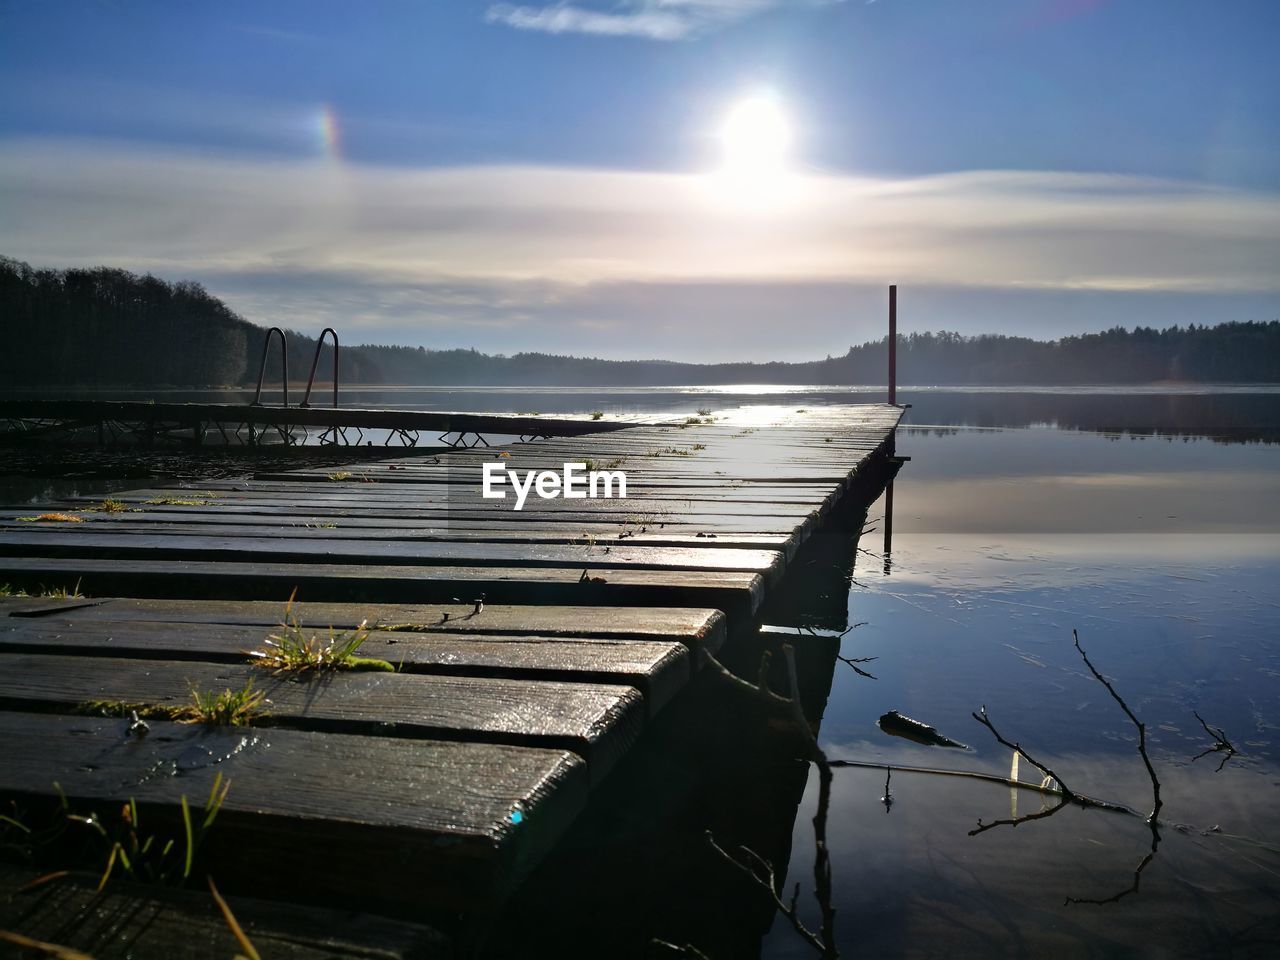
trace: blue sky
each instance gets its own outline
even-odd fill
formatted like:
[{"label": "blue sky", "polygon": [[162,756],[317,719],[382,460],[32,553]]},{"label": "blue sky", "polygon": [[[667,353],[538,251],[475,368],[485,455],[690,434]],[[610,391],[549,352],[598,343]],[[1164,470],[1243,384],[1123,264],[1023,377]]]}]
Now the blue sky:
[{"label": "blue sky", "polygon": [[[332,322],[347,340],[690,359],[758,359],[821,356],[883,333],[884,284],[902,285],[903,327],[1056,335],[1123,324],[1278,318],[1280,313],[1280,6],[1271,0],[582,0],[568,3],[414,2],[10,2],[0,13],[0,253],[46,266],[108,264],[203,282],[251,320],[313,330]],[[724,181],[722,123],[736,102],[766,92],[792,130],[784,167],[750,181]]]}]

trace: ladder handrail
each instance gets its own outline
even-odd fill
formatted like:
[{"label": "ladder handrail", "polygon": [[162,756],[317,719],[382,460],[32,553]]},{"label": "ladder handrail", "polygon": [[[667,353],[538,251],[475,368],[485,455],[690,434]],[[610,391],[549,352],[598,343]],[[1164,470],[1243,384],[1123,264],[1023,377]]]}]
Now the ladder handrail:
[{"label": "ladder handrail", "polygon": [[257,406],[261,404],[261,396],[271,340],[273,332],[279,335],[281,344],[283,376],[282,384],[283,406],[288,408],[288,367],[286,335],[281,328],[274,326],[268,329],[264,343],[259,375],[254,399],[251,405]]},{"label": "ladder handrail", "polygon": [[326,326],[319,336],[311,370],[301,407],[309,407],[309,397],[312,389],[326,334],[332,335],[334,347],[333,372],[333,408],[338,409],[339,369],[339,345],[338,336],[333,328]]}]

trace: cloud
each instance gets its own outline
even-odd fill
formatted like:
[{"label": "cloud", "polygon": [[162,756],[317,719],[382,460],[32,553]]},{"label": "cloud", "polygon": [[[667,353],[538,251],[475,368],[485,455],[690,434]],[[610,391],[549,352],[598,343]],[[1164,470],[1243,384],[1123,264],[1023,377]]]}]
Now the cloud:
[{"label": "cloud", "polygon": [[542,31],[554,34],[579,33],[606,36],[628,36],[667,41],[679,40],[750,17],[775,7],[824,5],[832,0],[684,0],[634,0],[634,2],[614,4],[606,9],[576,5],[564,2],[543,6],[516,5],[503,3],[492,6],[486,11],[486,21],[524,30]]},{"label": "cloud", "polygon": [[[603,352],[661,355],[640,333],[707,355],[727,329],[748,328],[789,355],[840,349],[857,339],[847,320],[864,303],[872,311],[885,282],[901,282],[922,309],[912,316],[973,330],[1015,329],[1038,322],[1024,307],[1035,302],[1055,329],[1095,329],[1113,324],[1271,318],[1280,300],[1280,195],[1136,177],[1056,172],[975,171],[905,179],[798,175],[770,206],[743,205],[727,184],[707,175],[519,166],[396,168],[150,150],[98,141],[0,140],[0,253],[41,265],[110,265],[176,278],[200,278],[253,319],[299,324],[302,318],[326,319],[382,339],[487,343],[502,349],[589,344]],[[1252,313],[1205,313],[1208,302],[1246,304]],[[1149,312],[1117,307],[1141,297]]]},{"label": "cloud", "polygon": [[507,3],[492,6],[486,13],[486,22],[503,24],[518,29],[557,33],[582,33],[609,36],[634,36],[658,40],[678,40],[688,35],[694,26],[693,21],[685,16],[656,9],[648,9],[627,13],[605,13],[567,5],[557,5],[545,7],[515,6]]}]

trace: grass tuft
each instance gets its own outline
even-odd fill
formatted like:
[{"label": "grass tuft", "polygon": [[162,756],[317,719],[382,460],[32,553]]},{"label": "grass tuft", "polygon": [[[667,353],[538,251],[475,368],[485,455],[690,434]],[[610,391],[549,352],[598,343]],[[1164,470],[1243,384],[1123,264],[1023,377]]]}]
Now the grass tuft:
[{"label": "grass tuft", "polygon": [[395,667],[386,660],[358,656],[357,652],[371,634],[364,620],[354,630],[338,632],[330,625],[327,640],[315,634],[308,635],[292,611],[296,590],[287,603],[279,633],[270,635],[264,642],[265,650],[252,651],[248,654],[259,665],[278,673],[293,674],[339,670],[350,670],[394,672]]},{"label": "grass tuft", "polygon": [[79,592],[80,580],[71,588],[62,587],[46,588],[42,586],[37,594],[32,595],[22,588],[16,588],[6,583],[0,585],[0,598],[23,598],[36,597],[44,599],[83,599],[84,595]]},{"label": "grass tuft", "polygon": [[34,516],[16,517],[17,520],[23,522],[47,522],[80,523],[84,522],[84,518],[80,516],[73,514],[61,512],[50,512]]},{"label": "grass tuft", "polygon": [[601,411],[595,411],[591,413],[591,418],[594,422],[602,419],[605,414]]},{"label": "grass tuft", "polygon": [[99,503],[89,507],[85,508],[85,512],[114,513],[137,512],[141,512],[140,508],[129,507],[126,503],[110,498],[106,498]]},{"label": "grass tuft", "polygon": [[184,845],[181,855],[175,851],[176,841],[142,833],[141,816],[136,802],[132,797],[120,810],[120,823],[109,832],[96,815],[80,816],[66,813],[67,820],[85,825],[101,840],[110,844],[106,865],[98,887],[101,892],[118,864],[135,881],[175,885],[184,884],[192,874],[196,853],[213,824],[231,786],[219,772],[215,776],[208,799],[198,818],[194,818],[185,794],[180,798]]},{"label": "grass tuft", "polygon": [[261,691],[255,690],[251,679],[240,690],[226,689],[219,693],[191,688],[192,703],[184,708],[177,718],[179,722],[198,723],[210,726],[248,726],[255,719],[265,714],[266,695]]},{"label": "grass tuft", "polygon": [[266,714],[265,705],[267,701],[264,693],[253,689],[253,682],[251,678],[240,690],[203,691],[192,686],[190,703],[172,705],[139,703],[116,700],[99,700],[87,701],[77,705],[74,712],[84,715],[124,718],[136,717],[142,720],[165,720],[189,724],[201,724],[209,726],[248,726],[256,719]]}]

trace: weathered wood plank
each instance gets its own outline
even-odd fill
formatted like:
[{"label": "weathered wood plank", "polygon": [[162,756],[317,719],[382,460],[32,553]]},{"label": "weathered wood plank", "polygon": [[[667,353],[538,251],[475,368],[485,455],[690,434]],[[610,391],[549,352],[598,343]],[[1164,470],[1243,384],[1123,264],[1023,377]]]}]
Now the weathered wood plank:
[{"label": "weathered wood plank", "polygon": [[315,562],[372,565],[411,565],[596,569],[603,567],[643,570],[747,571],[760,574],[768,584],[781,577],[786,560],[779,551],[690,547],[654,547],[621,540],[602,545],[363,540],[352,541],[329,538],[306,540],[288,537],[244,538],[198,534],[175,536],[145,534],[123,535],[105,531],[47,529],[38,531],[5,531],[0,538],[0,556],[101,558],[119,560],[139,558],[223,561],[266,561],[308,564]]},{"label": "weathered wood plank", "polygon": [[[681,642],[692,651],[703,649],[714,654],[725,640],[725,617],[719,610],[675,607],[512,606],[487,602],[478,615],[471,604],[351,604],[297,600],[291,610],[298,621],[309,625],[351,629],[360,623],[411,624],[415,632],[471,635],[508,635]],[[251,625],[267,629],[279,625],[285,613],[282,602],[113,598],[72,600],[0,598],[0,615],[23,619],[48,617],[49,629],[57,629],[59,624],[85,622],[148,622]]]},{"label": "weathered wood plank", "polygon": [[[408,525],[395,521],[371,521],[359,518],[343,524],[286,522],[272,515],[255,519],[214,514],[179,522],[172,516],[140,513],[85,517],[88,525],[75,528],[78,534],[91,537],[102,533],[166,535],[212,535],[242,538],[287,537],[304,540],[331,539],[355,540],[464,542],[471,543],[584,544],[597,541],[628,540],[631,545],[731,549],[769,549],[793,553],[796,537],[780,533],[750,533],[638,532],[622,524],[584,524],[548,523],[514,530],[499,517],[467,528],[452,522],[434,526]],[[31,526],[0,518],[0,530],[31,531]]]},{"label": "weathered wood plank", "polygon": [[30,398],[0,400],[0,411],[6,416],[21,417],[102,419],[150,422],[170,421],[191,422],[202,420],[235,423],[357,427],[366,429],[417,430],[432,433],[470,432],[521,435],[558,433],[566,435],[600,433],[629,426],[634,421],[611,417],[597,421],[583,415],[535,416],[461,412],[356,408],[250,406],[243,403],[203,403],[101,400],[71,400]]},{"label": "weathered wood plank", "polygon": [[0,705],[7,709],[71,711],[92,700],[176,706],[190,702],[192,689],[215,692],[240,689],[250,682],[271,701],[261,723],[292,728],[422,739],[453,739],[573,750],[589,763],[593,780],[600,779],[639,737],[644,711],[641,694],[629,687],[603,684],[568,683],[394,673],[338,672],[307,678],[276,678],[256,665],[0,653]]},{"label": "weathered wood plank", "polygon": [[734,572],[652,571],[603,568],[590,571],[590,579],[582,579],[582,569],[367,566],[330,564],[226,563],[181,560],[163,561],[134,560],[127,563],[99,559],[0,557],[0,581],[67,586],[79,583],[84,594],[149,597],[178,596],[213,599],[268,599],[282,602],[296,590],[301,597],[320,597],[343,602],[442,603],[484,595],[491,602],[595,606],[624,605],[690,606],[719,609],[736,621],[748,620],[761,603],[763,584],[758,574]]},{"label": "weathered wood plank", "polygon": [[139,800],[147,823],[159,816],[176,825],[176,807],[183,795],[201,804],[219,772],[232,784],[214,830],[229,842],[205,844],[209,868],[229,892],[238,888],[275,889],[308,899],[335,893],[346,903],[379,902],[405,905],[474,906],[476,898],[509,888],[546,853],[584,806],[589,788],[587,764],[568,751],[471,743],[370,737],[280,729],[211,729],[154,721],[146,738],[130,737],[127,720],[0,711],[0,740],[6,744],[4,763],[0,765],[0,795],[23,798],[53,798],[55,781],[78,807],[85,800],[105,815],[130,796]]},{"label": "weathered wood plank", "polygon": [[[701,514],[646,511],[585,514],[562,512],[553,517],[521,513],[496,514],[492,511],[370,508],[348,502],[340,507],[282,500],[255,506],[222,503],[215,507],[153,507],[133,516],[191,525],[276,522],[295,525],[337,523],[342,528],[357,526],[412,529],[416,525],[426,524],[448,530],[507,529],[518,539],[525,530],[560,529],[603,530],[618,534],[643,528],[695,533],[706,530],[722,534],[729,532],[793,535],[806,525],[798,526],[794,518],[776,517],[758,512]],[[85,521],[92,524],[120,522],[109,515],[85,515]],[[32,514],[30,507],[20,510],[2,510],[0,515],[11,519]]]},{"label": "weathered wood plank", "polygon": [[[46,943],[55,943],[101,960],[226,960],[241,950],[208,891],[176,889],[116,881],[97,893],[97,876],[73,875],[23,890],[38,878],[38,872],[0,864],[0,928]],[[351,911],[298,906],[244,897],[226,897],[233,914],[261,956],[276,960],[441,960],[455,955],[445,935],[429,927]],[[17,957],[21,954],[0,945],[0,955]]]},{"label": "weathered wood plank", "polygon": [[[648,716],[654,715],[689,681],[691,658],[684,644],[669,642],[493,635],[474,637],[456,634],[372,630],[361,648],[361,655],[389,660],[402,672],[441,675],[609,684],[633,686],[642,694]],[[246,625],[181,623],[154,621],[106,623],[92,620],[53,622],[45,618],[0,619],[0,652],[177,661],[184,660],[244,664],[249,650],[262,650],[264,639],[279,628]],[[325,626],[312,626],[307,632],[325,634]]]}]

